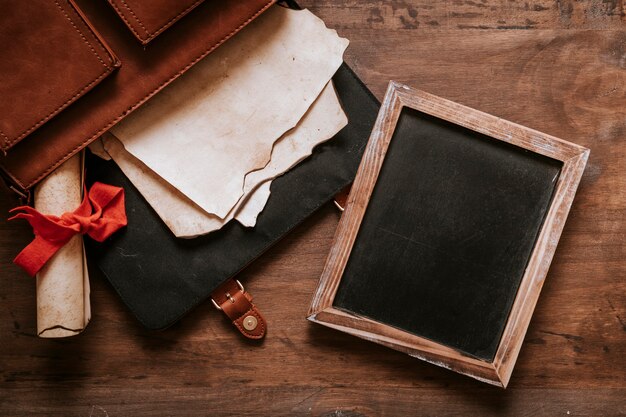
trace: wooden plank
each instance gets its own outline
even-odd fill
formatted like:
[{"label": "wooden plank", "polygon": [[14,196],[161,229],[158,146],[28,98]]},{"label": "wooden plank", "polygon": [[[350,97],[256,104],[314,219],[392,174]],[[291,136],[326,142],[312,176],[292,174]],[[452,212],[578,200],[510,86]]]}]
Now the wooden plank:
[{"label": "wooden plank", "polygon": [[[549,416],[617,416],[620,409],[620,396],[626,395],[626,390],[606,388],[585,390],[586,401],[577,394],[581,391],[569,389],[521,389],[506,398],[501,397],[495,389],[468,389],[463,392],[451,392],[442,386],[421,391],[421,395],[407,403],[406,398],[414,395],[414,388],[395,389],[387,387],[374,391],[365,391],[358,386],[350,387],[310,387],[296,386],[288,388],[289,396],[285,396],[285,388],[264,386],[244,388],[233,384],[216,389],[199,386],[171,389],[166,395],[154,396],[154,390],[148,387],[148,381],[144,385],[114,399],[108,387],[94,387],[90,396],[70,387],[58,391],[63,395],[48,398],[38,404],[27,404],[5,416],[17,416],[48,417],[52,415],[98,417],[135,415],[204,417],[208,415],[260,416],[307,416],[340,417],[438,415],[478,415],[488,417],[506,414],[520,417]],[[259,403],[261,398],[266,400],[265,413],[259,411]],[[28,388],[15,391],[16,395],[29,395]],[[134,397],[143,398],[141,402],[123,403]],[[554,400],[548,404],[541,402],[547,395]],[[65,398],[72,398],[75,402],[68,404]]]},{"label": "wooden plank", "polygon": [[487,30],[491,29],[504,30],[564,29],[622,29],[626,18],[626,9],[622,0],[605,1],[601,0],[557,0],[512,1],[494,0],[438,0],[434,1],[374,0],[357,1],[353,0],[322,0],[315,2],[302,2],[310,7],[317,14],[325,20],[338,22],[341,28],[361,28],[365,27],[384,30],[435,31],[455,29],[472,30]]}]

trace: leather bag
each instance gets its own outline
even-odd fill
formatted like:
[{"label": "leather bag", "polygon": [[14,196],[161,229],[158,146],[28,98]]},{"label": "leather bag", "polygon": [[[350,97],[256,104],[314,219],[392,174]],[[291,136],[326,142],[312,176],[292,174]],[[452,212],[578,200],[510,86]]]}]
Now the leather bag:
[{"label": "leather bag", "polygon": [[[275,0],[223,0],[174,2],[162,0],[36,0],[21,1],[0,0],[0,62],[0,78],[2,97],[11,97],[4,106],[8,106],[21,97],[25,115],[9,120],[18,120],[9,133],[0,134],[0,173],[12,189],[27,198],[29,190],[57,167],[128,115],[270,7]],[[8,129],[4,115],[0,130]],[[50,42],[50,34],[60,34],[54,42]],[[46,74],[46,62],[55,74]],[[76,70],[85,67],[84,75]]]}]

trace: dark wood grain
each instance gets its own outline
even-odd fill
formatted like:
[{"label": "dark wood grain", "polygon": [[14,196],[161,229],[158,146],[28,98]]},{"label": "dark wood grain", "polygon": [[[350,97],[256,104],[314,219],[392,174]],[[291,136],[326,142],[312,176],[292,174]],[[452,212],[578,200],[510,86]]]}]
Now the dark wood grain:
[{"label": "dark wood grain", "polygon": [[[592,149],[590,158],[507,390],[490,387],[391,350],[305,321],[306,312],[327,256],[339,216],[329,204],[240,276],[269,322],[268,338],[260,348],[246,343],[208,302],[173,328],[161,333],[148,333],[137,324],[104,279],[93,271],[93,319],[84,335],[68,340],[36,340],[34,282],[17,270],[10,261],[31,238],[26,225],[0,220],[0,416],[171,416],[241,415],[389,416],[410,415],[613,416],[626,414],[626,19],[622,1],[554,1],[514,2],[489,0],[432,2],[422,1],[301,1],[352,42],[345,59],[380,99],[390,78]],[[0,194],[0,214],[18,203],[3,190]]]}]

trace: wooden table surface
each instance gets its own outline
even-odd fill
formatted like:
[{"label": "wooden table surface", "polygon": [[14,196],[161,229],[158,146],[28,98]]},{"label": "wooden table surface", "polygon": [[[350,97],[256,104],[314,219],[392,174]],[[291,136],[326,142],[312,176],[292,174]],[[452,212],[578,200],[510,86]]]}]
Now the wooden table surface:
[{"label": "wooden table surface", "polygon": [[239,415],[391,416],[498,415],[527,416],[601,416],[626,415],[626,4],[619,0],[496,1],[492,0],[403,1],[399,0],[301,1],[352,42],[344,58],[380,99],[390,78],[591,148],[590,159],[507,390],[492,387],[371,343],[305,321],[305,315],[340,216],[329,203],[240,276],[269,322],[269,334],[261,347],[246,343],[208,302],[169,330],[156,333],[143,330],[100,274],[92,270],[92,321],[84,335],[64,340],[36,339],[34,283],[10,262],[32,235],[22,222],[6,223],[6,211],[17,203],[4,189],[0,197],[0,290],[0,416],[202,416]]}]

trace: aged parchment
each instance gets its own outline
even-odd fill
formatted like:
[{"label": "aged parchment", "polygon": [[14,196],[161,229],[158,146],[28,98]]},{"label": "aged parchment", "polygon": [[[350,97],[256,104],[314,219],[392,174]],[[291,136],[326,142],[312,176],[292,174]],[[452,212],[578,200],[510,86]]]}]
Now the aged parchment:
[{"label": "aged parchment", "polygon": [[117,125],[111,131],[123,144],[127,151],[206,212],[224,219],[244,194],[244,178],[247,173],[263,168],[269,161],[274,142],[298,123],[341,64],[343,53],[349,42],[326,27],[322,21],[307,10],[293,11],[276,5],[253,22],[249,26],[215,51]]},{"label": "aged parchment", "polygon": [[271,180],[282,174],[310,155],[314,147],[331,138],[347,124],[347,119],[330,81],[323,91],[296,127],[283,135],[274,145],[269,163],[262,169],[248,173],[245,177],[242,196],[224,219],[204,211],[139,160],[125,150],[123,144],[112,135],[103,136],[103,147],[171,230],[178,237],[191,238],[217,230],[233,218],[248,226],[254,226],[257,216],[263,209],[270,195]]}]

